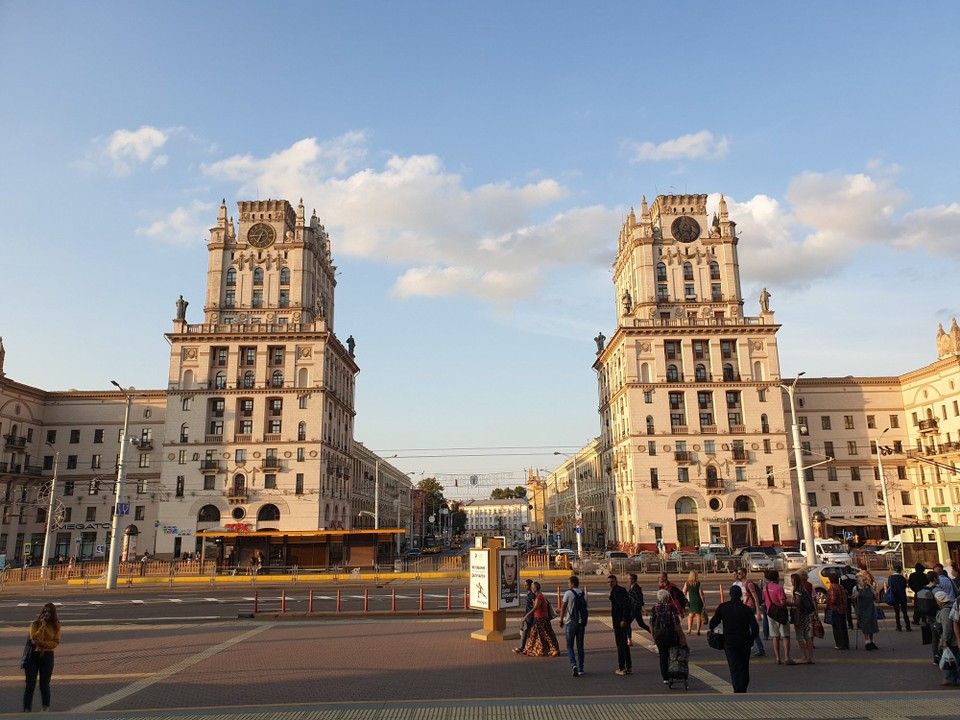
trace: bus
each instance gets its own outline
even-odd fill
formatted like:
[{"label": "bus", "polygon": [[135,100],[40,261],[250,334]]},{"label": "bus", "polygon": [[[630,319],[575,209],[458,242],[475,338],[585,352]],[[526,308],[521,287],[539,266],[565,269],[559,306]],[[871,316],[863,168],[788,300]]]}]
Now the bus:
[{"label": "bus", "polygon": [[920,563],[929,570],[938,562],[944,564],[949,560],[953,561],[955,567],[960,566],[960,527],[906,527],[901,529],[900,536],[904,568],[911,568]]},{"label": "bus", "polygon": [[436,536],[432,534],[428,534],[423,536],[423,543],[422,550],[423,554],[438,554],[442,551],[440,545]]}]

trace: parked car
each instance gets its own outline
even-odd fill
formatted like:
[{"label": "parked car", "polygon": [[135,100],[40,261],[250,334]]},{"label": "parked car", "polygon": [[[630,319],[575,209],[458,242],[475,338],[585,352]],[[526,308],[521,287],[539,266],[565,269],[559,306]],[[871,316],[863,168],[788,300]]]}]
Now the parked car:
[{"label": "parked car", "polygon": [[758,572],[765,572],[775,568],[774,558],[762,552],[750,552],[741,555],[744,567],[751,571]]},{"label": "parked car", "polygon": [[[818,604],[822,605],[826,604],[826,595],[830,585],[827,576],[837,571],[841,577],[848,575],[853,578],[857,573],[857,569],[847,564],[823,564],[808,568],[808,579],[813,586]],[[878,589],[882,590],[887,581],[887,576],[872,575],[877,585]],[[881,598],[877,597],[877,603],[881,603]]]},{"label": "parked car", "polygon": [[774,557],[778,554],[776,548],[772,546],[749,546],[737,549],[734,554],[737,555],[744,556],[750,553],[760,553],[770,557]]},{"label": "parked car", "polygon": [[602,560],[597,564],[595,571],[597,575],[603,575],[620,572],[626,569],[630,557],[626,552],[620,551],[606,551],[603,556]]},{"label": "parked car", "polygon": [[807,565],[805,556],[801,553],[796,551],[784,551],[780,553],[780,557],[783,570],[788,572],[792,572],[797,570],[804,569]]},{"label": "parked car", "polygon": [[730,549],[725,545],[721,543],[702,543],[698,549],[698,554],[705,557],[722,556],[732,555]]}]

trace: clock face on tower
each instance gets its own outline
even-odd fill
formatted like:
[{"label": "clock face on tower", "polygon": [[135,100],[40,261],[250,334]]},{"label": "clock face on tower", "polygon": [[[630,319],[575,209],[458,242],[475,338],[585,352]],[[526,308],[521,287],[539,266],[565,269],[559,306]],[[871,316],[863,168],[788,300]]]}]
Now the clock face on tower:
[{"label": "clock face on tower", "polygon": [[695,219],[685,216],[675,219],[671,226],[671,232],[674,238],[681,242],[687,243],[695,241],[699,238],[701,231],[700,225]]},{"label": "clock face on tower", "polygon": [[257,223],[248,230],[247,236],[247,240],[250,245],[257,248],[266,248],[273,244],[275,240],[275,231],[272,226],[262,223]]}]

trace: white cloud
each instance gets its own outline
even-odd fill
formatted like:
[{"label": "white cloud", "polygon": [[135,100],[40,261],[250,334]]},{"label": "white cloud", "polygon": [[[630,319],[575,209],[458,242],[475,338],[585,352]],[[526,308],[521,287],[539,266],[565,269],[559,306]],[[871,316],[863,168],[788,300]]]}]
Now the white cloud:
[{"label": "white cloud", "polygon": [[169,157],[158,153],[167,143],[172,133],[177,132],[177,128],[163,129],[145,125],[136,130],[118,129],[108,137],[94,139],[87,161],[97,166],[105,164],[118,176],[128,176],[135,167],[149,165],[155,169],[162,167],[167,164]]},{"label": "white cloud", "polygon": [[631,157],[631,162],[685,159],[718,159],[724,157],[728,152],[730,143],[728,138],[714,138],[712,132],[705,130],[696,133],[684,135],[677,138],[667,140],[657,144],[649,141],[639,142],[628,142],[624,144]]},{"label": "white cloud", "polygon": [[367,157],[365,133],[355,132],[325,143],[313,138],[304,139],[268,157],[236,156],[205,166],[204,172],[212,177],[242,183],[240,195],[308,200],[317,209],[334,239],[335,253],[371,258],[406,267],[397,281],[393,291],[398,297],[467,295],[506,301],[527,296],[540,285],[544,269],[593,259],[601,247],[603,262],[610,263],[609,248],[617,231],[619,213],[599,207],[575,208],[550,216],[543,213],[567,197],[568,191],[553,178],[520,185],[502,182],[467,188],[461,175],[447,172],[435,155],[389,156],[380,167],[362,164]]},{"label": "white cloud", "polygon": [[209,237],[209,229],[212,224],[211,213],[215,211],[216,204],[195,201],[188,207],[178,207],[164,218],[153,222],[147,226],[135,229],[136,234],[176,245],[185,245],[200,242],[206,242]]}]

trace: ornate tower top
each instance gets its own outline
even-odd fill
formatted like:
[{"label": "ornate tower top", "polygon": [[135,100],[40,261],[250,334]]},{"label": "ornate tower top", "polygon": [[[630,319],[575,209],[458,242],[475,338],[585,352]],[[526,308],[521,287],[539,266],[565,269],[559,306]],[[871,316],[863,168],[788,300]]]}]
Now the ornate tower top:
[{"label": "ornate tower top", "polygon": [[949,332],[944,331],[942,323],[938,325],[938,331],[936,339],[938,355],[938,359],[942,359],[953,356],[960,355],[960,326],[958,326],[956,317],[954,316]]}]

